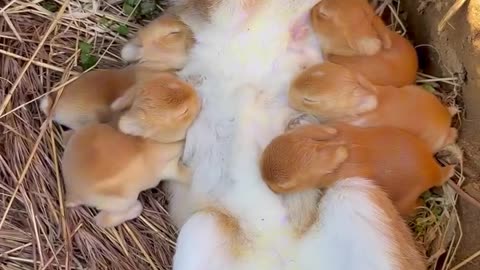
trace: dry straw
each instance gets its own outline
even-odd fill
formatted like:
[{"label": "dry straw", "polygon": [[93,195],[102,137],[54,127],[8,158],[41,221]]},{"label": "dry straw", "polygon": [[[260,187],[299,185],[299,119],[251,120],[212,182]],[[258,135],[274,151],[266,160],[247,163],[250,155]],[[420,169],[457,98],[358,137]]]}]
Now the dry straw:
[{"label": "dry straw", "polygon": [[[85,42],[93,45],[92,56],[99,58],[98,67],[106,68],[123,66],[118,57],[119,50],[127,37],[121,37],[115,27],[122,25],[132,32],[139,27],[135,20],[128,19],[122,8],[122,1],[78,0],[11,0],[0,9],[0,202],[0,268],[9,269],[170,269],[176,234],[165,209],[166,199],[161,189],[152,190],[140,195],[146,209],[140,218],[114,229],[102,230],[92,223],[94,210],[82,207],[66,210],[63,201],[63,189],[59,167],[59,160],[62,150],[59,128],[39,111],[39,99],[45,95],[57,91],[61,92],[64,85],[73,80],[82,70],[77,66],[81,56],[80,43]],[[439,258],[443,256],[442,263],[437,269],[449,269],[455,251],[462,236],[457,213],[455,209],[456,195],[449,187],[445,187],[443,192],[427,196],[426,203],[412,223],[419,244],[429,258],[429,263],[433,267],[439,264]],[[439,93],[450,106],[457,107],[456,100],[462,82],[452,75],[446,78],[439,78],[419,73],[419,81],[434,86],[448,86],[452,91]],[[406,29],[398,13],[398,1],[379,1],[378,12],[390,12],[392,27],[404,34]],[[464,179],[460,170],[453,179],[460,185]],[[54,13],[49,9],[56,6]]]}]

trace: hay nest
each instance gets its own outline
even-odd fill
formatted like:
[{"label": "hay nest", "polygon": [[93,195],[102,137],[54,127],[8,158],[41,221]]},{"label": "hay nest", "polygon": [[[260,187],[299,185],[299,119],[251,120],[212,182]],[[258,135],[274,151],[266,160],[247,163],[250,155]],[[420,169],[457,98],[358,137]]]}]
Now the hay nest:
[{"label": "hay nest", "polygon": [[[0,8],[0,178],[0,263],[0,268],[11,269],[151,269],[170,269],[175,244],[176,230],[170,223],[165,208],[166,202],[165,195],[160,188],[142,193],[141,200],[145,207],[141,217],[114,229],[102,230],[92,223],[96,211],[83,207],[66,210],[63,201],[63,188],[59,166],[62,146],[59,134],[61,130],[39,111],[39,99],[45,95],[57,91],[83,71],[98,67],[105,68],[123,66],[118,53],[122,45],[139,27],[162,11],[159,0],[12,0]],[[448,269],[462,236],[455,207],[456,197],[450,188],[425,193],[425,205],[411,223],[419,245],[429,259],[429,265],[434,269]],[[458,107],[458,94],[461,84],[455,76],[440,78],[420,73],[419,82],[424,84],[427,90],[435,91],[450,105]],[[405,27],[401,22],[397,1],[379,0],[377,12],[390,20],[393,28],[405,33]],[[463,181],[462,172],[456,174],[457,181]],[[441,86],[452,91],[437,91]]]}]

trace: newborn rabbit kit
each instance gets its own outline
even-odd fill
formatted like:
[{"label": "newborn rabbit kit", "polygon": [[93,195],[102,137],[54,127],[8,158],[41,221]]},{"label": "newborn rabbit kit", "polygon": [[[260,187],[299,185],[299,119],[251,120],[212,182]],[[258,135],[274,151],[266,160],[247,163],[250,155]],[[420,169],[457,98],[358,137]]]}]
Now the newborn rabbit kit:
[{"label": "newborn rabbit kit", "polygon": [[187,129],[196,116],[199,109],[199,103],[194,90],[188,85],[178,80],[172,75],[165,75],[144,83],[139,83],[129,90],[135,92],[130,109],[121,116],[118,123],[119,131],[107,124],[93,124],[77,131],[68,131],[74,133],[68,136],[65,152],[62,161],[62,169],[65,180],[67,206],[85,205],[95,207],[102,211],[95,217],[97,225],[104,227],[116,226],[125,221],[137,217],[142,212],[142,206],[137,198],[139,193],[144,190],[156,187],[160,180],[176,180],[188,185],[190,181],[190,171],[179,162]]},{"label": "newborn rabbit kit", "polygon": [[418,65],[417,54],[412,44],[405,38],[387,28],[381,18],[375,15],[373,8],[366,0],[323,0],[311,10],[312,26],[322,42],[323,50],[329,61],[339,64],[362,74],[373,83],[377,85],[388,85],[400,87],[415,82]]}]

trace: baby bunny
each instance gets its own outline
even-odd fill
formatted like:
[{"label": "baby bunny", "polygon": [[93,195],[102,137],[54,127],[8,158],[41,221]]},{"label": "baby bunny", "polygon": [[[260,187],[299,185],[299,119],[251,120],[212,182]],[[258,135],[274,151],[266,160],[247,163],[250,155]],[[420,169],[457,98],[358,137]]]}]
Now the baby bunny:
[{"label": "baby bunny", "polygon": [[313,125],[302,126],[274,139],[264,152],[261,159],[261,171],[264,180],[272,190],[278,193],[286,193],[303,191],[311,189],[328,187],[340,179],[359,176],[374,180],[380,187],[384,188],[402,215],[409,215],[413,209],[420,194],[435,186],[440,186],[452,176],[454,171],[454,166],[441,167],[436,161],[426,144],[413,135],[400,129],[385,127],[361,128],[344,124],[336,124],[331,126]]},{"label": "baby bunny", "polygon": [[400,128],[420,137],[429,145],[433,152],[437,152],[445,146],[455,142],[457,135],[457,130],[450,127],[452,116],[447,108],[432,94],[417,86],[412,85],[399,88],[391,86],[375,86],[361,75],[339,65],[327,62],[309,68],[297,77],[292,83],[289,95],[290,106],[298,110],[309,113],[321,118],[345,122],[358,126],[366,127],[377,126],[388,126]]},{"label": "baby bunny", "polygon": [[373,83],[377,85],[391,85],[399,87],[414,83],[416,79],[416,74],[418,67],[418,59],[415,49],[409,41],[398,34],[388,29],[380,18],[374,14],[374,10],[366,0],[323,0],[312,9],[311,18],[314,31],[319,35],[322,40],[323,49],[329,61],[339,64],[361,73]]},{"label": "baby bunny", "polygon": [[[72,129],[78,129],[90,123],[105,123],[111,121],[113,116],[109,105],[116,99],[124,94],[127,89],[135,83],[135,74],[132,67],[128,67],[124,69],[110,69],[112,70],[103,69],[92,71],[84,74],[76,80],[66,86],[53,111],[53,119],[60,124]],[[51,109],[55,96],[51,95],[43,98],[41,102],[41,109],[47,115]]]},{"label": "baby bunny", "polygon": [[189,27],[173,15],[165,14],[154,20],[138,31],[137,36],[126,44],[121,51],[121,55],[124,60],[128,62],[134,62],[138,61],[142,67],[154,67],[157,69],[181,69],[185,65],[188,58],[188,53],[194,43],[194,37],[192,32]]},{"label": "baby bunny", "polygon": [[157,79],[135,85],[134,98],[131,108],[120,119],[118,124],[120,131],[107,124],[93,124],[79,130],[67,133],[67,140],[65,152],[62,161],[62,167],[65,181],[67,206],[85,205],[98,208],[100,212],[95,218],[96,223],[102,227],[112,227],[139,216],[142,210],[142,206],[138,199],[139,192],[158,186],[159,181],[166,179],[189,183],[190,179],[190,171],[179,162],[183,148],[186,131],[198,113],[200,105],[196,92],[187,84],[177,79],[174,75],[167,74]]}]

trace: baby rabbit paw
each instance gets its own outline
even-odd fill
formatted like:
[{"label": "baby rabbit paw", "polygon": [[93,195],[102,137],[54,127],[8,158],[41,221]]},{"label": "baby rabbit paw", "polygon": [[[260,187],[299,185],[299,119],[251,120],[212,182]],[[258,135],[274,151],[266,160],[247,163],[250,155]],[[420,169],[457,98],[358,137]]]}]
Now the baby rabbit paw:
[{"label": "baby rabbit paw", "polygon": [[111,212],[103,210],[99,213],[94,218],[96,225],[102,228],[109,228],[117,226],[127,221],[139,217],[143,209],[142,204],[137,200],[131,207],[124,211],[120,212]]},{"label": "baby rabbit paw", "polygon": [[301,114],[296,116],[289,121],[285,130],[286,131],[287,131],[291,130],[300,126],[311,124],[317,124],[321,122],[315,117],[315,116],[307,114]]}]

